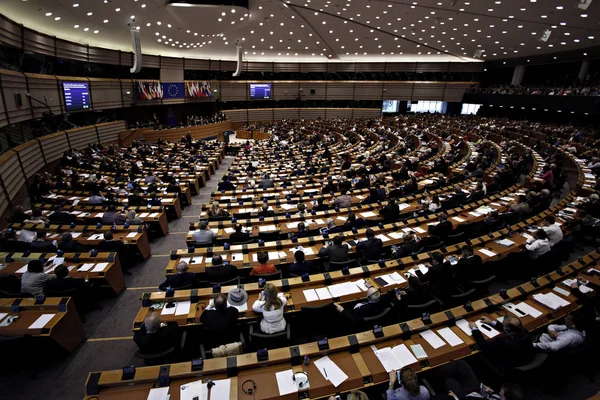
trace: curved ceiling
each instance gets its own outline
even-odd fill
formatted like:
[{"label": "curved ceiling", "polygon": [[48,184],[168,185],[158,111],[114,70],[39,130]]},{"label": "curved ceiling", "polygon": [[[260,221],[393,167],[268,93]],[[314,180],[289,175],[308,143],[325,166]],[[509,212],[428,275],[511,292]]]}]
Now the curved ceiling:
[{"label": "curved ceiling", "polygon": [[[420,0],[412,1],[366,0],[251,0],[249,9],[226,7],[181,7],[165,6],[166,0],[1,0],[0,13],[31,29],[64,39],[94,46],[127,51],[132,50],[129,30],[133,27],[140,30],[143,53],[176,57],[235,60],[236,42],[243,44],[244,59],[248,61],[426,61],[472,61],[476,51],[480,50],[482,60],[529,56],[566,50],[582,49],[600,44],[600,0],[594,0],[587,10],[580,9],[573,0]],[[552,30],[548,42],[538,40],[546,29]]]}]

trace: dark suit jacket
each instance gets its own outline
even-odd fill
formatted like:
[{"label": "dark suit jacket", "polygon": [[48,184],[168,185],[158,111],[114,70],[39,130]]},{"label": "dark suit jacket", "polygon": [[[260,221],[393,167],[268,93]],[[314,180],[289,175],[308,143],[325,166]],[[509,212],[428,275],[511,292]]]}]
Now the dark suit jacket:
[{"label": "dark suit jacket", "polygon": [[[473,330],[472,335],[478,347],[486,358],[498,369],[501,374],[514,367],[529,363],[533,357],[534,352],[531,340],[524,331],[522,335],[515,337],[502,336],[490,341],[485,339],[484,335],[478,330]],[[503,333],[502,324],[496,323],[494,328]]]},{"label": "dark suit jacket", "polygon": [[138,195],[133,195],[133,194],[128,196],[128,205],[131,206],[140,206],[144,205],[144,201],[142,196]]},{"label": "dark suit jacket", "polygon": [[134,340],[141,352],[151,354],[159,353],[166,350],[171,347],[177,345],[179,338],[177,327],[174,325],[170,324],[161,328],[155,333],[151,334],[147,334],[145,326],[142,326],[140,330],[134,333]]},{"label": "dark suit jacket", "polygon": [[235,307],[227,307],[224,311],[210,310],[204,310],[201,316],[200,321],[206,334],[205,347],[209,346],[216,347],[220,345],[239,341],[238,333],[238,329],[236,325],[239,313]]},{"label": "dark suit jacket", "polygon": [[337,262],[341,262],[348,261],[348,247],[345,243],[340,246],[333,245],[328,247],[322,247],[319,251],[318,255],[321,257],[325,257],[325,256],[329,257],[329,261]]},{"label": "dark suit jacket", "polygon": [[183,273],[179,273],[175,275],[168,276],[164,282],[159,285],[159,289],[164,291],[167,287],[171,287],[175,289],[192,284],[196,282],[196,274],[188,272]]},{"label": "dark suit jacket", "polygon": [[88,248],[82,244],[78,242],[73,240],[72,242],[66,243],[60,242],[57,247],[65,252],[75,252],[73,253],[82,252],[87,252]]},{"label": "dark suit jacket", "polygon": [[401,258],[409,256],[414,252],[417,252],[419,248],[419,244],[415,241],[410,241],[412,242],[406,242],[400,246],[399,246],[398,250],[393,253],[393,257],[396,258]]},{"label": "dark suit jacket", "polygon": [[30,243],[29,249],[34,253],[55,253],[57,250],[55,246],[50,242],[42,241],[34,241]]},{"label": "dark suit jacket", "polygon": [[236,267],[230,264],[224,264],[224,265],[208,267],[206,268],[205,273],[208,282],[213,282],[217,283],[227,281],[232,279],[238,276],[238,271]]},{"label": "dark suit jacket", "polygon": [[290,265],[289,270],[290,273],[295,275],[300,276],[307,273],[310,273],[312,269],[312,262],[308,261],[303,261],[305,262],[299,263],[296,262]]},{"label": "dark suit jacket", "polygon": [[89,295],[89,285],[85,283],[84,279],[80,278],[64,277],[66,278],[59,278],[51,280],[46,282],[45,291],[49,292],[56,291],[67,291],[65,290],[75,289],[75,296],[80,297]]},{"label": "dark suit jacket", "polygon": [[466,284],[474,280],[482,279],[487,277],[486,272],[484,268],[482,259],[479,255],[475,254],[469,258],[461,258],[458,262],[454,267],[457,275],[457,278],[461,283]]},{"label": "dark suit jacket", "polygon": [[229,235],[229,243],[232,244],[240,243],[249,241],[251,239],[249,233],[242,232],[238,233],[239,232],[235,232]]},{"label": "dark suit jacket", "polygon": [[441,300],[448,299],[453,292],[454,285],[453,282],[453,271],[451,266],[447,261],[442,264],[436,264],[429,268],[427,274],[421,275],[419,271],[417,273],[422,281],[426,282],[430,282],[435,294],[439,296]]},{"label": "dark suit jacket", "polygon": [[258,216],[270,217],[275,215],[275,212],[272,210],[269,210],[265,211],[260,211],[258,212]]},{"label": "dark suit jacket", "polygon": [[379,314],[385,309],[388,304],[381,301],[374,303],[369,302],[364,304],[360,307],[356,308],[350,310],[346,309],[341,314],[348,319],[352,323],[356,323],[363,322],[364,318],[371,317],[375,316]]},{"label": "dark suit jacket", "polygon": [[453,226],[451,222],[449,221],[444,221],[432,227],[433,234],[440,237],[440,238],[444,239],[453,232]]},{"label": "dark suit jacket", "polygon": [[15,240],[14,239],[10,239],[0,243],[0,247],[1,247],[3,251],[12,252],[14,252],[25,251],[29,249],[30,245],[29,243]]},{"label": "dark suit jacket", "polygon": [[61,212],[59,213],[55,212],[51,214],[48,217],[49,222],[53,224],[69,224],[73,221],[75,220],[75,216],[70,214],[66,212]]},{"label": "dark suit jacket", "polygon": [[365,260],[378,260],[381,258],[382,252],[383,243],[381,239],[377,238],[373,238],[361,242],[356,245],[357,250],[361,256]]}]

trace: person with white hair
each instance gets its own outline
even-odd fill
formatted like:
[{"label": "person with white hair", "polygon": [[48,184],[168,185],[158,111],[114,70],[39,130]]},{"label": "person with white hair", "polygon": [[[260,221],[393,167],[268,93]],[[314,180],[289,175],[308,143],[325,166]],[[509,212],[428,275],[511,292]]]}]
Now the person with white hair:
[{"label": "person with white hair", "polygon": [[177,274],[168,276],[164,282],[159,285],[159,289],[163,291],[170,287],[176,289],[193,286],[196,281],[197,277],[195,273],[188,272],[188,263],[184,261],[180,261],[176,266]]},{"label": "person with white hair", "polygon": [[331,234],[332,233],[339,233],[343,231],[342,227],[338,227],[335,225],[335,221],[331,218],[329,218],[326,220],[327,228],[327,232]]},{"label": "person with white hair", "polygon": [[380,302],[381,296],[379,289],[373,286],[369,286],[366,292],[366,302],[361,302],[356,304],[353,309],[347,309],[338,303],[334,303],[334,305],[338,311],[352,323],[357,323],[362,321],[366,318],[375,316],[381,313],[389,303],[385,302]]},{"label": "person with white hair", "polygon": [[161,324],[161,320],[158,313],[153,312],[144,319],[144,323],[140,329],[134,333],[134,341],[142,353],[153,354],[160,353],[176,345],[180,341],[176,324]]}]

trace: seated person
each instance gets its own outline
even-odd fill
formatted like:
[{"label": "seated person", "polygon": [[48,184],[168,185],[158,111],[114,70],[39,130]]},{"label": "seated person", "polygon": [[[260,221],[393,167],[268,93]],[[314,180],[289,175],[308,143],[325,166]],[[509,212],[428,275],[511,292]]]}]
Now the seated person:
[{"label": "seated person", "polygon": [[130,225],[142,225],[145,223],[144,222],[137,214],[133,209],[128,209],[126,217],[125,222],[129,224]]},{"label": "seated person", "polygon": [[58,206],[56,206],[53,213],[48,216],[48,219],[51,224],[69,224],[73,221],[75,221],[75,216],[67,212],[63,212],[62,207]]},{"label": "seated person", "polygon": [[260,323],[260,328],[263,333],[270,334],[280,332],[285,330],[287,325],[284,316],[284,311],[287,300],[283,294],[278,294],[275,286],[268,282],[261,293],[259,298],[254,303],[252,307],[253,311],[257,313],[261,313],[263,316]]},{"label": "seated person", "polygon": [[324,211],[329,209],[328,205],[325,203],[325,199],[322,197],[321,197],[316,200],[317,204],[315,205],[313,205],[312,210],[319,211]]},{"label": "seated person", "polygon": [[542,229],[546,232],[549,244],[551,247],[563,240],[563,233],[560,227],[556,222],[555,217],[551,215],[547,215],[544,220]]},{"label": "seated person", "polygon": [[375,232],[370,228],[366,230],[366,236],[367,240],[357,243],[356,248],[361,257],[363,261],[372,260],[378,260],[382,257],[382,253],[383,243],[381,239],[375,237]]},{"label": "seated person", "polygon": [[263,204],[261,207],[261,211],[258,212],[258,216],[269,217],[271,217],[275,215],[275,214],[274,210],[268,208],[271,207],[267,204]]},{"label": "seated person", "polygon": [[388,201],[388,204],[381,208],[380,213],[381,217],[383,217],[385,223],[389,223],[397,221],[400,217],[400,212],[399,207],[394,198],[390,198]]},{"label": "seated person", "polygon": [[265,175],[261,181],[258,186],[263,189],[274,188],[274,182],[271,178],[269,174],[265,174]]},{"label": "seated person", "polygon": [[279,272],[276,267],[272,264],[268,264],[269,257],[267,252],[259,252],[257,255],[257,260],[259,263],[259,265],[254,267],[250,273],[250,276],[257,275],[262,275],[275,273]]},{"label": "seated person", "polygon": [[244,232],[243,229],[242,225],[240,223],[236,223],[235,228],[235,232],[230,234],[229,239],[229,243],[233,245],[241,243],[245,243],[251,240],[250,235],[250,233]]},{"label": "seated person", "polygon": [[206,280],[210,283],[219,283],[229,281],[237,277],[238,277],[238,271],[236,267],[228,263],[224,264],[221,255],[215,255],[212,259],[212,266],[205,269]]},{"label": "seated person", "polygon": [[337,208],[347,208],[351,206],[351,202],[352,198],[351,196],[347,194],[347,190],[344,189],[340,191],[340,196],[336,197],[333,202],[334,206]]},{"label": "seated person", "polygon": [[349,212],[345,223],[344,226],[347,227],[359,229],[363,228],[366,224],[365,220],[362,218],[357,218],[355,214],[353,212]]},{"label": "seated person", "polygon": [[526,244],[523,246],[528,250],[528,254],[531,259],[537,259],[542,255],[546,253],[550,252],[551,248],[545,230],[539,229],[534,235],[534,240],[528,239]]},{"label": "seated person", "polygon": [[490,274],[487,274],[481,257],[477,254],[475,254],[471,246],[466,245],[461,248],[462,256],[454,267],[457,276],[457,280],[463,284],[466,284],[475,280],[475,281],[486,278]]},{"label": "seated person", "polygon": [[94,205],[102,204],[105,200],[106,202],[106,198],[100,194],[100,191],[96,189],[92,191],[92,195],[89,198],[89,204]]},{"label": "seated person", "polygon": [[92,288],[87,278],[83,279],[79,278],[72,278],[69,274],[69,268],[64,264],[59,264],[54,270],[54,274],[57,278],[46,283],[45,291],[50,293],[57,292],[63,292],[73,290],[73,294],[69,294],[70,297],[74,297],[76,301],[76,305],[80,315],[83,315],[85,311],[94,306],[98,307],[95,303],[92,294]]},{"label": "seated person", "polygon": [[440,213],[438,216],[438,224],[434,225],[430,225],[429,230],[430,233],[441,238],[443,240],[453,233],[453,227],[452,222],[448,220],[448,215],[444,213]]},{"label": "seated person", "polygon": [[397,371],[392,370],[389,374],[390,381],[389,386],[386,392],[386,400],[430,400],[430,394],[426,387],[419,385],[417,376],[410,367],[405,367],[400,372],[400,380],[401,386],[397,389],[393,389],[397,381]]},{"label": "seated person", "polygon": [[448,394],[445,398],[441,393],[438,398],[452,400],[478,398],[487,398],[494,399],[503,398],[495,395],[493,389],[481,383],[467,362],[463,360],[454,360],[449,363],[441,366],[435,370],[435,374],[439,376],[438,380]]},{"label": "seated person", "polygon": [[296,232],[292,235],[297,237],[298,238],[307,237],[309,236],[309,232],[310,231],[306,230],[306,226],[305,223],[301,222],[299,222],[297,226],[297,232]]},{"label": "seated person", "polygon": [[105,225],[122,225],[126,219],[124,215],[116,212],[116,208],[114,204],[109,204],[107,207],[107,211],[103,213],[102,222]]},{"label": "seated person", "polygon": [[384,301],[380,301],[381,297],[381,292],[376,288],[372,286],[367,288],[366,296],[367,302],[357,303],[351,311],[346,309],[338,303],[334,303],[337,310],[352,323],[355,324],[363,321],[364,318],[376,316],[382,312],[385,308],[390,306],[390,304]]},{"label": "seated person", "polygon": [[208,225],[204,222],[200,222],[198,229],[193,232],[193,236],[195,244],[209,244],[213,242],[216,238],[216,234],[212,230],[208,229]]},{"label": "seated person", "polygon": [[142,353],[151,354],[160,353],[178,344],[179,336],[177,326],[172,324],[161,324],[161,320],[159,314],[153,312],[145,318],[144,323],[140,329],[134,333],[134,341]]},{"label": "seated person", "polygon": [[140,193],[139,189],[134,189],[132,195],[131,193],[128,197],[128,202],[127,204],[131,207],[140,206],[144,205],[144,201],[143,197],[138,193]]},{"label": "seated person", "polygon": [[519,195],[517,203],[510,206],[511,211],[520,213],[521,215],[525,215],[530,213],[530,207],[527,201],[527,197],[524,195]]},{"label": "seated person", "polygon": [[97,244],[95,248],[100,251],[116,251],[121,261],[121,265],[123,272],[127,275],[131,275],[131,272],[127,271],[132,265],[135,261],[134,257],[136,253],[129,252],[125,243],[121,240],[115,240],[114,236],[112,231],[107,231],[103,233],[104,240]]},{"label": "seated person", "polygon": [[327,228],[327,233],[329,233],[330,234],[343,232],[343,228],[342,227],[338,227],[335,225],[335,221],[331,218],[329,218],[326,220]]},{"label": "seated person", "polygon": [[563,349],[576,347],[583,343],[585,339],[585,330],[584,332],[585,318],[580,314],[574,314],[572,313],[565,316],[563,325],[551,324],[547,327],[548,332],[541,335],[537,342],[533,343],[534,348],[546,351],[555,352]]},{"label": "seated person", "polygon": [[342,242],[344,238],[342,235],[337,235],[339,236],[334,237],[332,243],[322,247],[319,251],[318,256],[321,257],[329,257],[329,262],[343,262],[348,261],[348,246]]},{"label": "seated person", "polygon": [[200,320],[203,329],[206,333],[206,339],[208,339],[211,346],[215,347],[219,345],[235,342],[239,340],[238,333],[237,323],[239,312],[237,308],[228,305],[227,298],[224,293],[218,293],[214,299],[213,304],[209,304],[201,315]]},{"label": "seated person", "polygon": [[215,201],[211,205],[211,206],[207,212],[208,217],[211,218],[228,216],[229,215],[226,211],[219,207],[219,203]]},{"label": "seated person", "polygon": [[78,253],[85,252],[89,251],[86,246],[74,240],[71,233],[66,232],[61,235],[61,241],[58,245],[58,248],[66,253],[70,252],[71,253]]},{"label": "seated person", "polygon": [[46,231],[36,231],[36,239],[30,243],[30,249],[32,253],[56,253],[57,249],[55,245],[50,241],[46,239]]},{"label": "seated person", "polygon": [[176,289],[195,284],[197,277],[195,273],[187,272],[189,268],[188,263],[184,261],[180,261],[176,266],[177,274],[168,276],[166,280],[158,286],[160,290],[165,291],[169,287]]},{"label": "seated person", "polygon": [[392,245],[392,257],[396,259],[405,257],[409,256],[414,253],[416,253],[419,249],[419,243],[415,239],[415,233],[412,231],[404,234],[403,237],[404,242],[399,246]]},{"label": "seated person", "polygon": [[452,267],[449,262],[445,261],[444,256],[440,251],[433,252],[431,257],[432,263],[430,264],[425,264],[428,268],[427,274],[422,274],[420,270],[416,269],[417,276],[424,282],[429,282],[435,294],[443,301],[448,299],[453,293],[454,284],[453,281],[453,272]]},{"label": "seated person", "polygon": [[425,288],[417,276],[410,274],[407,279],[408,286],[405,289],[401,290],[399,295],[392,291],[388,291],[388,295],[394,294],[390,296],[394,304],[394,307],[398,310],[398,314],[401,315],[408,305],[418,305],[426,303],[432,299],[431,295]]},{"label": "seated person", "polygon": [[302,250],[297,250],[294,254],[295,259],[294,263],[290,265],[289,269],[289,273],[297,276],[301,276],[304,274],[309,274],[312,269],[312,263],[309,261],[305,261],[305,254]]},{"label": "seated person", "polygon": [[[48,219],[42,215],[42,211],[38,208],[33,208],[31,211],[31,215],[29,216],[28,214],[27,218],[23,221],[21,222],[28,223],[32,223],[36,224],[41,223],[48,222]],[[14,212],[17,213],[17,211]]]},{"label": "seated person", "polygon": [[234,185],[230,180],[228,175],[224,175],[221,182],[219,182],[217,189],[219,191],[230,191],[235,190],[235,186]]},{"label": "seated person", "polygon": [[491,326],[505,334],[497,337],[489,342],[479,330],[474,322],[469,322],[473,338],[484,355],[501,374],[503,374],[512,368],[529,363],[533,357],[533,347],[527,331],[522,325],[521,321],[517,318],[510,316],[506,316],[501,324],[497,321],[492,321],[487,318],[482,318],[481,322]]},{"label": "seated person", "polygon": [[56,274],[46,274],[44,271],[44,265],[40,259],[30,260],[27,267],[27,272],[24,273],[21,278],[21,294],[29,293],[34,296],[43,295],[45,287],[48,282],[57,278]]},{"label": "seated person", "polygon": [[9,229],[2,232],[0,238],[0,247],[3,251],[12,252],[25,251],[29,249],[29,243],[17,240],[17,235],[15,229]]}]

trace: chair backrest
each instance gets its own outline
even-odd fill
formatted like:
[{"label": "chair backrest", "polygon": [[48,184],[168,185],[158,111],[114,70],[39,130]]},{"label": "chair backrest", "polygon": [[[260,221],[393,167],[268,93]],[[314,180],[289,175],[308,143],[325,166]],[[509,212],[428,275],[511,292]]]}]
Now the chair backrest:
[{"label": "chair backrest", "polygon": [[225,215],[221,216],[209,217],[209,221],[222,221],[227,220],[231,218],[229,215]]},{"label": "chair backrest", "polygon": [[76,288],[67,288],[69,289],[60,290],[56,290],[46,289],[44,294],[48,297],[61,297],[70,295],[72,297],[74,296],[76,292]]},{"label": "chair backrest", "polygon": [[471,284],[475,286],[487,286],[490,284],[497,278],[496,275],[492,275],[484,279],[471,281]]},{"label": "chair backrest", "polygon": [[453,300],[454,301],[465,301],[469,299],[475,295],[476,291],[476,289],[475,288],[471,288],[471,289],[463,293],[457,294],[452,295],[451,297]]},{"label": "chair backrest", "polygon": [[251,240],[241,242],[233,241],[229,244],[233,245],[236,245],[251,244],[256,242],[256,240],[254,239],[249,239]]},{"label": "chair backrest", "polygon": [[333,271],[340,270],[346,267],[350,268],[353,267],[357,266],[357,261],[353,259],[348,261],[340,262],[330,262],[329,265],[329,271]]},{"label": "chair backrest", "polygon": [[407,309],[414,310],[422,310],[424,311],[438,305],[438,302],[434,299],[431,300],[425,303],[419,304],[407,305]]},{"label": "chair backrest", "polygon": [[461,242],[464,238],[466,236],[465,232],[459,232],[459,233],[448,235],[445,240],[445,244],[448,245],[450,245]]},{"label": "chair backrest", "polygon": [[213,286],[218,284],[222,286],[234,285],[239,285],[240,280],[239,277],[236,277],[229,280],[221,282],[208,282],[209,287],[210,286]]},{"label": "chair backrest", "polygon": [[190,289],[194,287],[194,284],[192,283],[191,283],[177,287],[171,287],[175,290],[183,290]]},{"label": "chair backrest", "polygon": [[251,213],[247,212],[243,213],[234,213],[234,217],[239,220],[242,219],[247,219],[251,218]]},{"label": "chair backrest", "polygon": [[378,314],[374,316],[368,317],[363,318],[364,322],[376,322],[381,320],[385,318],[387,314],[391,311],[391,307],[388,307]]},{"label": "chair backrest", "polygon": [[214,245],[214,243],[212,242],[204,243],[200,243],[194,242],[193,244],[195,248],[204,248],[213,247]]},{"label": "chair backrest", "polygon": [[259,279],[262,278],[268,281],[273,280],[280,280],[282,279],[282,275],[281,270],[277,272],[268,274],[256,274],[252,275],[252,281],[257,283]]}]

